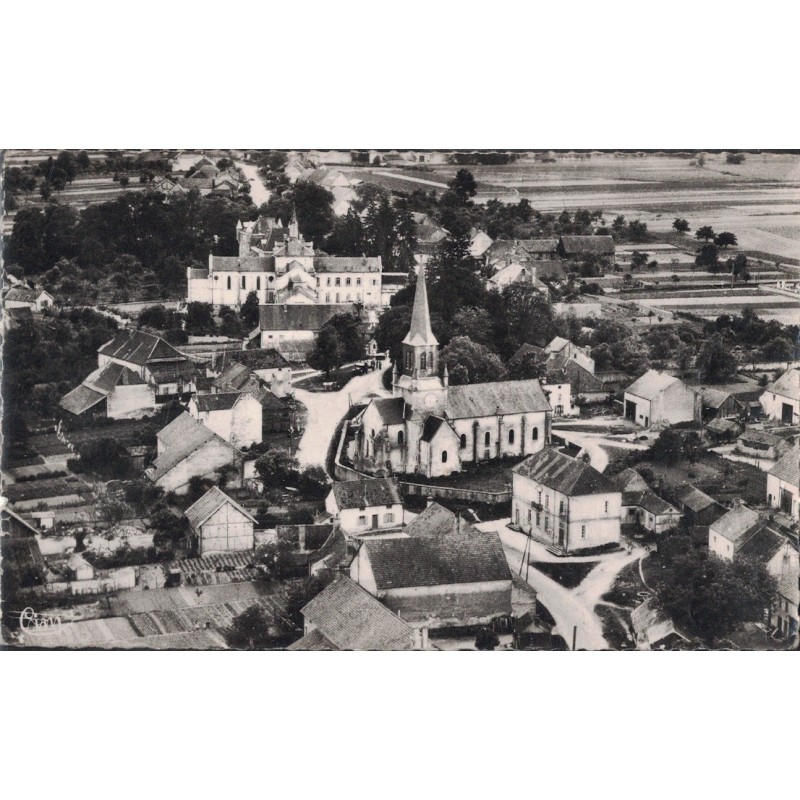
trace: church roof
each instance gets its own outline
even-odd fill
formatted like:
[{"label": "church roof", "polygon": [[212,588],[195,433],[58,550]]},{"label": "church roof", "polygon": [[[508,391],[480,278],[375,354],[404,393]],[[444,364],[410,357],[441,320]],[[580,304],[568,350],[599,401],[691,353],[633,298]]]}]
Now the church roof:
[{"label": "church roof", "polygon": [[425,278],[425,266],[420,264],[411,321],[409,331],[402,343],[416,346],[439,345],[432,331]]},{"label": "church roof", "polygon": [[538,380],[532,380],[494,382],[477,384],[449,386],[446,408],[447,418],[454,419],[496,416],[498,414],[507,414],[551,411],[549,403]]},{"label": "church roof", "polygon": [[373,405],[381,417],[383,424],[388,425],[401,424],[404,420],[404,412],[405,402],[402,397],[395,397],[391,398],[377,398],[372,401]]},{"label": "church roof", "polygon": [[439,417],[431,415],[425,421],[422,433],[421,440],[430,443],[443,425],[448,426],[445,420]]}]

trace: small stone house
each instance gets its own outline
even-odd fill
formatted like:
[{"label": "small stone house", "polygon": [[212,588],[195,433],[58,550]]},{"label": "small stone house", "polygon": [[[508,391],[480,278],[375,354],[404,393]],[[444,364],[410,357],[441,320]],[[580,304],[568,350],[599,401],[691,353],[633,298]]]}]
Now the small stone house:
[{"label": "small stone house", "polygon": [[252,551],[254,547],[254,528],[256,520],[247,510],[215,486],[207,492],[185,511],[185,515],[189,523],[197,553],[200,557],[212,554],[245,551]]},{"label": "small stone house", "polygon": [[377,478],[369,480],[335,482],[325,501],[326,510],[341,526],[347,532],[352,534],[395,528],[403,525],[403,507],[397,481],[389,478]]}]

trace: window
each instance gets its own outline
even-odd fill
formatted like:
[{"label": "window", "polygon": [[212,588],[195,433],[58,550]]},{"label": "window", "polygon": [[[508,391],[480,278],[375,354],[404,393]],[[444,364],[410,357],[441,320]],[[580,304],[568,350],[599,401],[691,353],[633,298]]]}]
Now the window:
[{"label": "window", "polygon": [[485,446],[490,446],[491,442],[491,435],[489,431],[487,431],[484,436]]},{"label": "window", "polygon": [[448,452],[445,450],[446,451],[442,451],[441,458],[442,463],[447,463],[448,457]]},{"label": "window", "polygon": [[421,359],[420,366],[422,370],[426,369],[427,365],[426,353],[423,352],[421,355]]},{"label": "window", "polygon": [[401,447],[404,443],[404,433],[403,431],[399,431],[397,435],[397,444]]},{"label": "window", "polygon": [[345,284],[346,286],[350,286],[351,284],[351,278],[349,277],[348,276],[345,280]]},{"label": "window", "polygon": [[538,428],[539,427],[534,427],[532,430],[532,438],[534,441],[538,440],[539,433]]},{"label": "window", "polygon": [[329,276],[327,279],[327,286],[331,286],[331,279]]},{"label": "window", "polygon": [[228,276],[227,279],[227,289],[230,290],[231,288],[231,276]]},{"label": "window", "polygon": [[358,517],[358,524],[361,525],[366,525],[366,515],[362,515]]},{"label": "window", "polygon": [[544,522],[544,529],[545,531],[549,530],[549,518],[546,516],[545,515]]},{"label": "window", "polygon": [[510,429],[508,433],[508,441],[509,445],[513,445],[515,442],[515,433],[514,429]]},{"label": "window", "polygon": [[549,509],[549,496],[545,496],[545,508],[548,509]]},{"label": "window", "polygon": [[541,524],[541,516],[539,511],[537,509],[536,514],[536,527],[539,528]]},{"label": "window", "polygon": [[586,527],[587,526],[583,525],[581,527],[581,538],[584,539],[586,538]]},{"label": "window", "polygon": [[467,438],[465,434],[460,435],[460,445],[462,449],[467,447]]},{"label": "window", "polygon": [[608,505],[609,507],[608,501],[605,501],[604,506],[604,512],[608,513]]},{"label": "window", "polygon": [[338,276],[335,280],[335,284],[336,286],[340,286],[341,284],[341,280]]},{"label": "window", "polygon": [[241,287],[242,289],[246,289],[246,276],[242,275],[244,276],[241,276]]},{"label": "window", "polygon": [[375,286],[377,286],[377,279],[373,279],[372,281],[372,285]]},{"label": "window", "polygon": [[564,507],[564,502],[562,499],[559,504],[559,512],[562,516],[564,514],[565,506]]},{"label": "window", "polygon": [[542,492],[540,489],[538,492],[538,502],[540,506],[542,502]]},{"label": "window", "polygon": [[256,290],[259,291],[260,291],[261,287],[261,281],[260,277],[257,277],[256,280]]},{"label": "window", "polygon": [[361,278],[359,277],[360,278],[356,278],[356,286],[361,286]]},{"label": "window", "polygon": [[528,522],[529,526],[532,520],[532,510],[529,507],[527,514]]},{"label": "window", "polygon": [[392,513],[385,513],[383,519],[384,523],[393,523],[394,521],[394,514]]},{"label": "window", "polygon": [[319,287],[321,284],[321,278],[317,277],[316,281],[316,285]]},{"label": "window", "polygon": [[331,296],[330,293],[326,293],[325,297],[325,301],[327,305],[328,303],[329,305]]}]

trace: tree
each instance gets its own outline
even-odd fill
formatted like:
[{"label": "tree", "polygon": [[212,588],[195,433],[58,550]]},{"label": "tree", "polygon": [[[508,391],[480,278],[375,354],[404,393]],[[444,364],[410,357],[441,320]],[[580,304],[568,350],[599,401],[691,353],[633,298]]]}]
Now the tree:
[{"label": "tree", "polygon": [[642,268],[646,265],[649,257],[649,254],[635,250],[631,253],[631,271]]},{"label": "tree", "polygon": [[261,650],[276,647],[278,643],[272,632],[271,626],[264,609],[258,605],[253,605],[234,617],[230,626],[224,633],[225,640],[230,648],[238,650]]},{"label": "tree", "polygon": [[462,205],[466,205],[477,192],[477,183],[473,175],[469,170],[463,168],[458,170],[454,178],[450,181],[448,185],[451,191],[455,194]]},{"label": "tree", "polygon": [[248,331],[253,330],[259,323],[259,302],[257,293],[254,291],[249,292],[245,301],[242,305],[240,311],[240,316],[244,325]]},{"label": "tree", "polygon": [[685,374],[693,364],[695,350],[692,345],[686,344],[679,348],[676,355],[676,360],[681,374]]},{"label": "tree", "polygon": [[487,346],[491,346],[492,340],[492,321],[487,311],[482,308],[469,307],[459,310],[452,320],[452,336],[466,336],[474,342]]},{"label": "tree", "polygon": [[654,461],[667,464],[674,464],[680,461],[684,457],[683,439],[679,431],[672,428],[668,428],[661,432],[648,451],[648,457]]},{"label": "tree", "polygon": [[213,335],[216,331],[216,325],[213,316],[212,307],[209,303],[191,302],[187,306],[186,330],[188,334],[198,335]]},{"label": "tree", "polygon": [[712,244],[707,244],[702,247],[700,252],[696,257],[695,264],[712,272],[718,271],[720,265],[719,258],[719,254],[716,246]]},{"label": "tree", "polygon": [[726,248],[730,246],[735,246],[738,244],[736,235],[728,231],[724,231],[715,236],[714,242],[719,247]]},{"label": "tree", "polygon": [[322,242],[327,235],[333,228],[335,218],[332,209],[334,198],[333,194],[322,186],[306,181],[298,181],[294,186],[291,198],[296,210],[299,228],[306,240],[314,242]]},{"label": "tree", "polygon": [[795,348],[791,340],[784,337],[775,337],[767,342],[761,349],[761,354],[764,361],[787,361],[794,358]]},{"label": "tree", "polygon": [[672,227],[678,232],[682,234],[686,233],[690,230],[690,226],[687,220],[683,218],[676,218],[673,223]]},{"label": "tree", "polygon": [[480,651],[493,651],[500,643],[499,637],[497,635],[490,627],[482,627],[478,632],[476,636],[475,645],[476,649]]},{"label": "tree", "polygon": [[528,351],[518,358],[512,359],[508,364],[508,378],[512,380],[517,380],[538,379],[544,376],[545,371],[545,367],[540,355],[534,351]]},{"label": "tree", "polygon": [[346,215],[337,219],[330,234],[326,238],[324,247],[331,255],[357,257],[367,252],[367,244],[362,219],[354,208],[350,208]]},{"label": "tree", "polygon": [[655,590],[659,604],[674,620],[678,626],[712,644],[735,630],[740,623],[761,620],[765,609],[769,607],[777,589],[777,583],[762,564],[736,559],[729,561],[721,559],[702,548],[678,554],[670,559],[663,558],[663,568],[656,576]]},{"label": "tree", "polygon": [[281,449],[269,451],[255,461],[255,469],[265,488],[281,488],[287,485],[293,485],[297,482],[299,465],[297,460],[287,450]]},{"label": "tree", "polygon": [[730,351],[730,347],[726,344],[721,335],[718,334],[705,341],[698,356],[696,364],[702,380],[718,383],[731,379],[736,374],[737,366],[736,359]]},{"label": "tree", "polygon": [[464,336],[455,336],[441,352],[441,363],[447,365],[450,383],[454,385],[473,383],[482,383],[503,380],[506,375],[506,371],[497,355],[486,347],[476,343]]},{"label": "tree", "polygon": [[327,495],[329,490],[330,484],[328,476],[325,470],[319,466],[311,466],[306,468],[300,473],[298,487],[301,494],[305,499],[312,500],[323,500]]},{"label": "tree", "polygon": [[711,240],[715,238],[715,234],[711,226],[702,226],[696,230],[695,234],[695,238],[700,239],[707,241]]},{"label": "tree", "polygon": [[631,221],[628,226],[627,235],[630,240],[634,242],[643,242],[648,240],[648,231],[647,224],[637,219]]},{"label": "tree", "polygon": [[500,297],[505,320],[497,320],[498,325],[504,321],[507,326],[507,335],[514,345],[512,352],[524,343],[535,343],[546,339],[550,336],[553,317],[552,305],[531,284],[515,283],[502,290]]}]

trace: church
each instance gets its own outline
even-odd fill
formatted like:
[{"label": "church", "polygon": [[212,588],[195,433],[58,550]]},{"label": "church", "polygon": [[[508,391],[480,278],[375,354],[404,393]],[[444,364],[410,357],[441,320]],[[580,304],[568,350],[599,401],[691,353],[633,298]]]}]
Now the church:
[{"label": "church", "polygon": [[439,377],[439,345],[431,327],[424,268],[420,265],[410,328],[402,343],[403,375],[394,366],[392,398],[374,398],[354,420],[356,435],[351,452],[355,468],[373,474],[419,474],[429,478],[445,476],[461,470],[466,465],[512,456],[529,456],[542,450],[549,439],[551,407],[538,380],[506,381],[467,385],[449,386],[447,366]]},{"label": "church", "polygon": [[255,292],[260,305],[272,304],[345,305],[360,304],[368,308],[379,308],[382,303],[382,261],[380,257],[345,257],[329,256],[315,250],[313,242],[306,241],[300,232],[295,212],[286,228],[277,221],[262,217],[255,221],[237,224],[238,256],[220,256],[210,255],[207,268],[187,268],[187,302],[209,303],[216,307],[225,306],[240,308],[251,292]]}]

